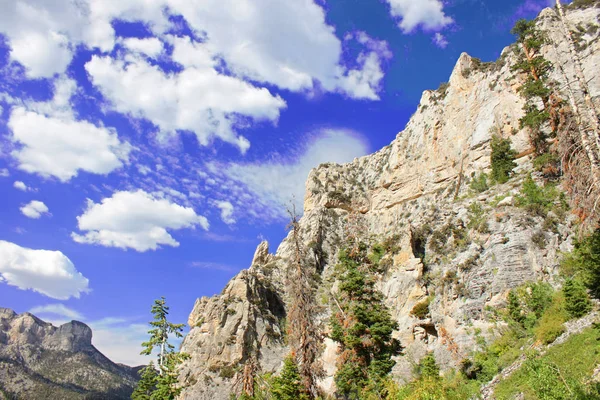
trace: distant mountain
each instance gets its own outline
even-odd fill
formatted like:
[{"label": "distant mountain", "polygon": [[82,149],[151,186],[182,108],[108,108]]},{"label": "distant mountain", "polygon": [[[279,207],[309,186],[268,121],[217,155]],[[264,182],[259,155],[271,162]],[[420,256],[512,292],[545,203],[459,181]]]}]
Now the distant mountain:
[{"label": "distant mountain", "polygon": [[112,362],[92,345],[92,329],[82,322],[74,321],[56,327],[29,313],[17,314],[12,310],[0,307],[0,399],[59,399],[63,400],[96,399],[128,399],[137,383],[139,367],[134,368]]}]

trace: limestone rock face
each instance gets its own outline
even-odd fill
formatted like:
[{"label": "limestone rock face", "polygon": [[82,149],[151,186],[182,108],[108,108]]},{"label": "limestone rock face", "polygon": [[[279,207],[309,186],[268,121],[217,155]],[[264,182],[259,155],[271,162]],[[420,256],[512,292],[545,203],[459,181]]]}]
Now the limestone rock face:
[{"label": "limestone rock face", "polygon": [[[390,145],[373,154],[343,165],[324,164],[311,171],[307,179],[303,216],[300,221],[304,241],[323,281],[316,296],[324,307],[323,321],[328,322],[331,296],[337,286],[333,269],[348,229],[354,229],[369,239],[392,244],[381,262],[386,265],[378,284],[400,328],[395,334],[406,348],[405,355],[398,358],[392,375],[400,382],[412,378],[412,365],[431,350],[443,369],[454,368],[476,345],[477,335],[490,339],[500,327],[489,318],[496,307],[504,305],[509,290],[529,280],[544,280],[554,285],[561,252],[571,250],[572,217],[562,215],[559,223],[551,223],[514,206],[525,175],[532,171],[528,134],[519,126],[524,100],[517,91],[524,78],[510,70],[517,60],[512,47],[507,47],[497,62],[484,64],[466,54],[461,55],[447,84],[434,91],[424,92],[418,109],[405,128]],[[252,356],[256,356],[259,373],[277,372],[287,351],[283,337],[286,294],[286,266],[293,254],[290,238],[282,242],[275,254],[268,254],[268,245],[261,242],[249,270],[243,271],[228,284],[221,295],[197,300],[190,317],[191,330],[181,348],[193,356],[182,369],[182,377],[189,385],[180,398],[222,400],[240,391],[243,372]],[[493,133],[511,140],[513,148],[520,154],[515,177],[503,185],[498,185],[478,196],[470,195],[468,182],[477,174],[490,171],[490,143]],[[578,49],[594,100],[598,102],[600,94],[600,78],[597,73],[600,57],[599,29],[587,29],[599,25],[600,8],[567,11],[571,30],[583,25],[587,33],[579,36]],[[551,75],[562,89],[573,76],[574,66],[554,10],[546,8],[537,19],[538,26],[557,44],[544,46],[544,56],[556,66]],[[321,387],[330,394],[334,389],[336,347],[333,341],[326,339],[322,359],[327,374]],[[431,297],[430,313],[424,320],[411,315],[413,306]],[[472,225],[474,206],[482,210],[478,229]],[[428,231],[428,240],[424,241],[418,232]]]},{"label": "limestone rock face", "polygon": [[21,398],[35,399],[42,398],[71,399],[97,398],[128,399],[139,378],[137,373],[139,369],[113,363],[96,349],[92,344],[92,330],[82,322],[72,321],[57,328],[51,324],[43,321],[29,313],[17,314],[10,309],[0,308],[0,385],[7,394],[12,394]]}]

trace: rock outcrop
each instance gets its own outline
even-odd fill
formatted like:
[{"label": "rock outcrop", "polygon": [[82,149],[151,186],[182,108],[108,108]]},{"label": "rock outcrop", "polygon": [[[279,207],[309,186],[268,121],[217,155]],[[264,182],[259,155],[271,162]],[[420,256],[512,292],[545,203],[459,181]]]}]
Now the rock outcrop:
[{"label": "rock outcrop", "polygon": [[[303,216],[300,222],[307,247],[321,277],[318,298],[326,310],[336,286],[333,268],[345,238],[349,217],[366,239],[389,243],[389,250],[381,261],[387,266],[379,281],[379,286],[400,328],[395,334],[406,348],[403,356],[398,357],[393,373],[395,380],[406,381],[412,378],[412,365],[428,352],[433,352],[442,369],[456,368],[476,345],[478,335],[488,339],[494,336],[500,326],[490,316],[496,307],[504,304],[509,290],[528,280],[544,280],[554,284],[561,251],[571,250],[572,217],[557,218],[533,216],[514,204],[525,175],[532,171],[528,134],[519,126],[524,100],[517,91],[523,79],[512,70],[517,57],[509,46],[496,63],[484,63],[465,54],[461,55],[448,82],[435,91],[424,92],[418,109],[406,127],[390,145],[373,154],[343,165],[325,164],[313,170],[307,180]],[[190,316],[190,330],[181,348],[193,357],[183,365],[181,378],[189,384],[180,398],[223,400],[240,391],[244,366],[256,358],[261,373],[278,371],[288,351],[285,340],[286,264],[293,254],[289,238],[282,242],[275,254],[268,254],[266,243],[260,243],[250,268],[232,279],[220,296],[198,299]],[[600,60],[599,26],[600,8],[571,9],[567,14],[572,30],[582,26],[587,33],[578,37],[584,72],[595,100],[600,96],[600,76],[596,73]],[[479,196],[470,194],[468,183],[475,175],[490,170],[491,138],[494,133],[510,139],[513,147],[520,155],[515,177],[506,184],[497,186]],[[544,56],[554,64],[553,78],[563,89],[574,68],[555,10],[546,8],[537,18],[538,26],[555,42],[544,47]],[[327,375],[321,383],[325,391],[332,393],[336,354],[335,343],[326,338],[322,358]],[[414,306],[427,298],[432,298],[427,318],[420,319],[410,314]],[[475,217],[479,219],[478,227],[471,223]],[[327,310],[323,315],[325,322],[330,314]],[[474,216],[473,209],[482,210]]]},{"label": "rock outcrop", "polygon": [[29,399],[129,399],[138,379],[137,369],[114,363],[99,352],[92,344],[92,330],[82,322],[72,321],[57,328],[51,324],[43,321],[29,313],[17,314],[10,309],[0,308],[0,394],[8,398]]}]

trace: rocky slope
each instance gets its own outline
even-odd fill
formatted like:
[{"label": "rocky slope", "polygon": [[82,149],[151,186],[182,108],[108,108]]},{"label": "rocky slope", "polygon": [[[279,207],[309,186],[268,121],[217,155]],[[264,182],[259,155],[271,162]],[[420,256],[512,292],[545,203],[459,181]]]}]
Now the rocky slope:
[{"label": "rocky slope", "polygon": [[99,352],[91,343],[92,331],[87,325],[77,321],[72,321],[57,327],[41,320],[29,313],[17,314],[10,309],[0,308],[0,398],[17,399],[128,399],[138,379],[137,369],[114,363]]},{"label": "rocky slope", "polygon": [[[523,79],[511,70],[517,59],[510,46],[496,63],[482,63],[466,54],[461,55],[447,84],[434,91],[424,92],[418,109],[406,127],[390,145],[373,154],[344,165],[325,164],[313,170],[308,177],[301,224],[306,242],[321,274],[319,300],[329,311],[328,303],[336,287],[333,269],[350,220],[368,239],[391,244],[383,260],[387,268],[380,278],[379,287],[400,327],[396,336],[406,348],[405,355],[398,358],[393,374],[398,381],[410,380],[414,363],[431,350],[443,369],[454,368],[475,347],[476,331],[490,339],[497,331],[498,325],[487,317],[491,309],[504,304],[509,290],[528,280],[546,280],[553,284],[561,251],[569,251],[572,241],[570,216],[557,223],[534,216],[515,206],[515,198],[525,174],[532,170],[527,133],[518,127],[524,101],[517,91]],[[193,356],[181,369],[181,379],[189,385],[182,394],[183,399],[228,399],[231,392],[240,392],[243,367],[255,356],[261,372],[277,371],[287,351],[285,339],[285,268],[292,254],[290,240],[284,240],[274,254],[268,254],[268,243],[261,243],[249,269],[234,277],[219,296],[197,299],[189,319],[190,330],[181,349]],[[599,8],[570,9],[567,14],[571,29],[576,32],[577,47],[595,101],[600,94]],[[494,133],[512,140],[512,146],[519,154],[517,176],[506,184],[497,186],[479,196],[470,195],[468,183],[475,175],[490,169],[490,141]],[[536,21],[553,43],[544,47],[544,56],[555,65],[552,78],[562,87],[573,74],[573,63],[555,11],[546,8]],[[322,359],[328,375],[322,381],[323,390],[332,393],[336,353],[335,343],[326,338]],[[429,297],[433,297],[428,318],[420,319],[411,315],[412,307]],[[471,222],[477,217],[489,229],[479,229]],[[483,212],[473,216],[475,202]]]}]

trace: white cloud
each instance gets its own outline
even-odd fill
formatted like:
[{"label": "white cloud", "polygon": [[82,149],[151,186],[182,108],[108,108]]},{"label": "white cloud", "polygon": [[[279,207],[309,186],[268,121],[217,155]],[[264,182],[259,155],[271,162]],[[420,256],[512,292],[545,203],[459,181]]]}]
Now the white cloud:
[{"label": "white cloud", "polygon": [[436,32],[432,40],[434,44],[438,47],[442,49],[445,49],[449,43],[448,42],[448,41],[444,35],[438,32]]},{"label": "white cloud", "polygon": [[233,216],[234,210],[234,206],[228,201],[218,201],[217,200],[216,205],[221,211],[221,217],[222,221],[229,225],[234,224],[236,223],[236,219]]},{"label": "white cloud", "polygon": [[72,237],[76,242],[94,244],[125,249],[131,248],[141,252],[149,250],[155,250],[162,245],[177,247],[179,243],[171,236],[167,230],[175,230],[199,226],[205,230],[209,227],[208,220],[204,217],[197,214],[192,208],[183,207],[168,200],[156,198],[141,190],[134,192],[123,191],[114,193],[112,197],[103,199],[101,203],[96,203],[88,199],[87,209],[81,216],[77,217],[79,230],[86,231],[83,235],[72,233]]},{"label": "white cloud", "polygon": [[167,28],[167,20],[163,12],[165,2],[141,0],[91,0],[69,1],[21,0],[0,0],[0,32],[7,36],[11,48],[10,57],[24,66],[28,76],[32,78],[49,77],[63,73],[71,61],[77,45],[84,44],[91,48],[96,47],[105,52],[112,50],[115,43],[115,33],[110,22],[116,18],[128,21],[147,21],[148,26],[158,33]]},{"label": "white cloud", "polygon": [[13,187],[19,190],[24,191],[29,191],[30,189],[24,182],[20,181],[16,181],[13,183]]},{"label": "white cloud", "polygon": [[301,211],[302,207],[306,180],[310,170],[325,162],[343,163],[351,161],[356,157],[367,154],[368,148],[364,141],[357,135],[350,131],[329,129],[323,131],[305,148],[300,156],[291,160],[281,160],[267,163],[247,164],[233,164],[226,166],[208,165],[213,173],[224,171],[226,178],[234,182],[234,185],[222,184],[223,187],[237,186],[241,183],[246,191],[236,194],[237,199],[242,202],[246,211],[254,213],[257,218],[286,218],[286,207],[292,199],[295,199],[297,209]]},{"label": "white cloud", "polygon": [[441,29],[452,23],[453,19],[445,14],[444,9],[444,3],[440,0],[386,0],[390,5],[392,17],[400,18],[399,26],[404,33],[409,33],[420,27],[425,31],[436,31]]},{"label": "white cloud", "polygon": [[49,210],[47,206],[43,202],[34,200],[19,209],[23,215],[33,219],[39,219],[43,214],[47,214]]},{"label": "white cloud", "polygon": [[225,264],[218,263],[212,262],[196,261],[191,263],[190,262],[190,266],[197,268],[209,270],[214,270],[226,272],[231,272],[235,270],[235,268]]},{"label": "white cloud", "polygon": [[85,66],[92,81],[119,112],[130,114],[135,117],[148,119],[158,126],[163,134],[171,134],[178,130],[195,132],[200,144],[206,146],[215,138],[234,144],[244,153],[250,146],[248,140],[234,132],[244,117],[259,121],[263,120],[274,121],[278,119],[280,109],[285,107],[285,102],[279,97],[274,96],[265,88],[258,88],[236,78],[219,74],[216,70],[209,68],[197,68],[191,67],[177,74],[166,74],[159,69],[138,58],[127,63],[107,57],[94,56]]},{"label": "white cloud", "polygon": [[159,39],[152,37],[154,38],[128,38],[123,40],[123,45],[131,51],[136,53],[140,53],[152,58],[156,58],[161,53],[163,49],[163,45]]},{"label": "white cloud", "polygon": [[149,336],[147,332],[150,328],[147,324],[142,324],[136,323],[132,324],[123,319],[115,318],[106,318],[101,320],[87,322],[93,332],[92,344],[113,362],[120,363],[131,366],[146,365],[152,360],[152,356],[146,356],[138,354],[142,351],[141,343],[148,340]]},{"label": "white cloud", "polygon": [[56,315],[68,318],[72,320],[76,320],[83,321],[84,318],[82,314],[72,309],[65,306],[64,304],[57,303],[55,304],[48,304],[46,305],[33,307],[29,312],[37,316],[39,314],[49,314]]},{"label": "white cloud", "polygon": [[9,169],[4,168],[2,169],[0,169],[0,177],[9,177],[10,175],[9,171],[7,170]]},{"label": "white cloud", "polygon": [[88,279],[76,270],[72,262],[61,251],[36,250],[22,247],[10,242],[0,241],[0,280],[8,284],[23,290],[29,289],[55,299],[65,300],[71,297],[79,298],[81,293],[89,292]]},{"label": "white cloud", "polygon": [[19,162],[19,169],[46,177],[53,176],[64,182],[68,181],[82,171],[99,174],[106,174],[122,166],[127,157],[130,150],[129,145],[120,142],[115,131],[104,127],[98,127],[88,122],[50,117],[29,111],[22,107],[16,107],[11,114],[8,125],[12,132],[11,141],[23,146],[11,153]]}]

